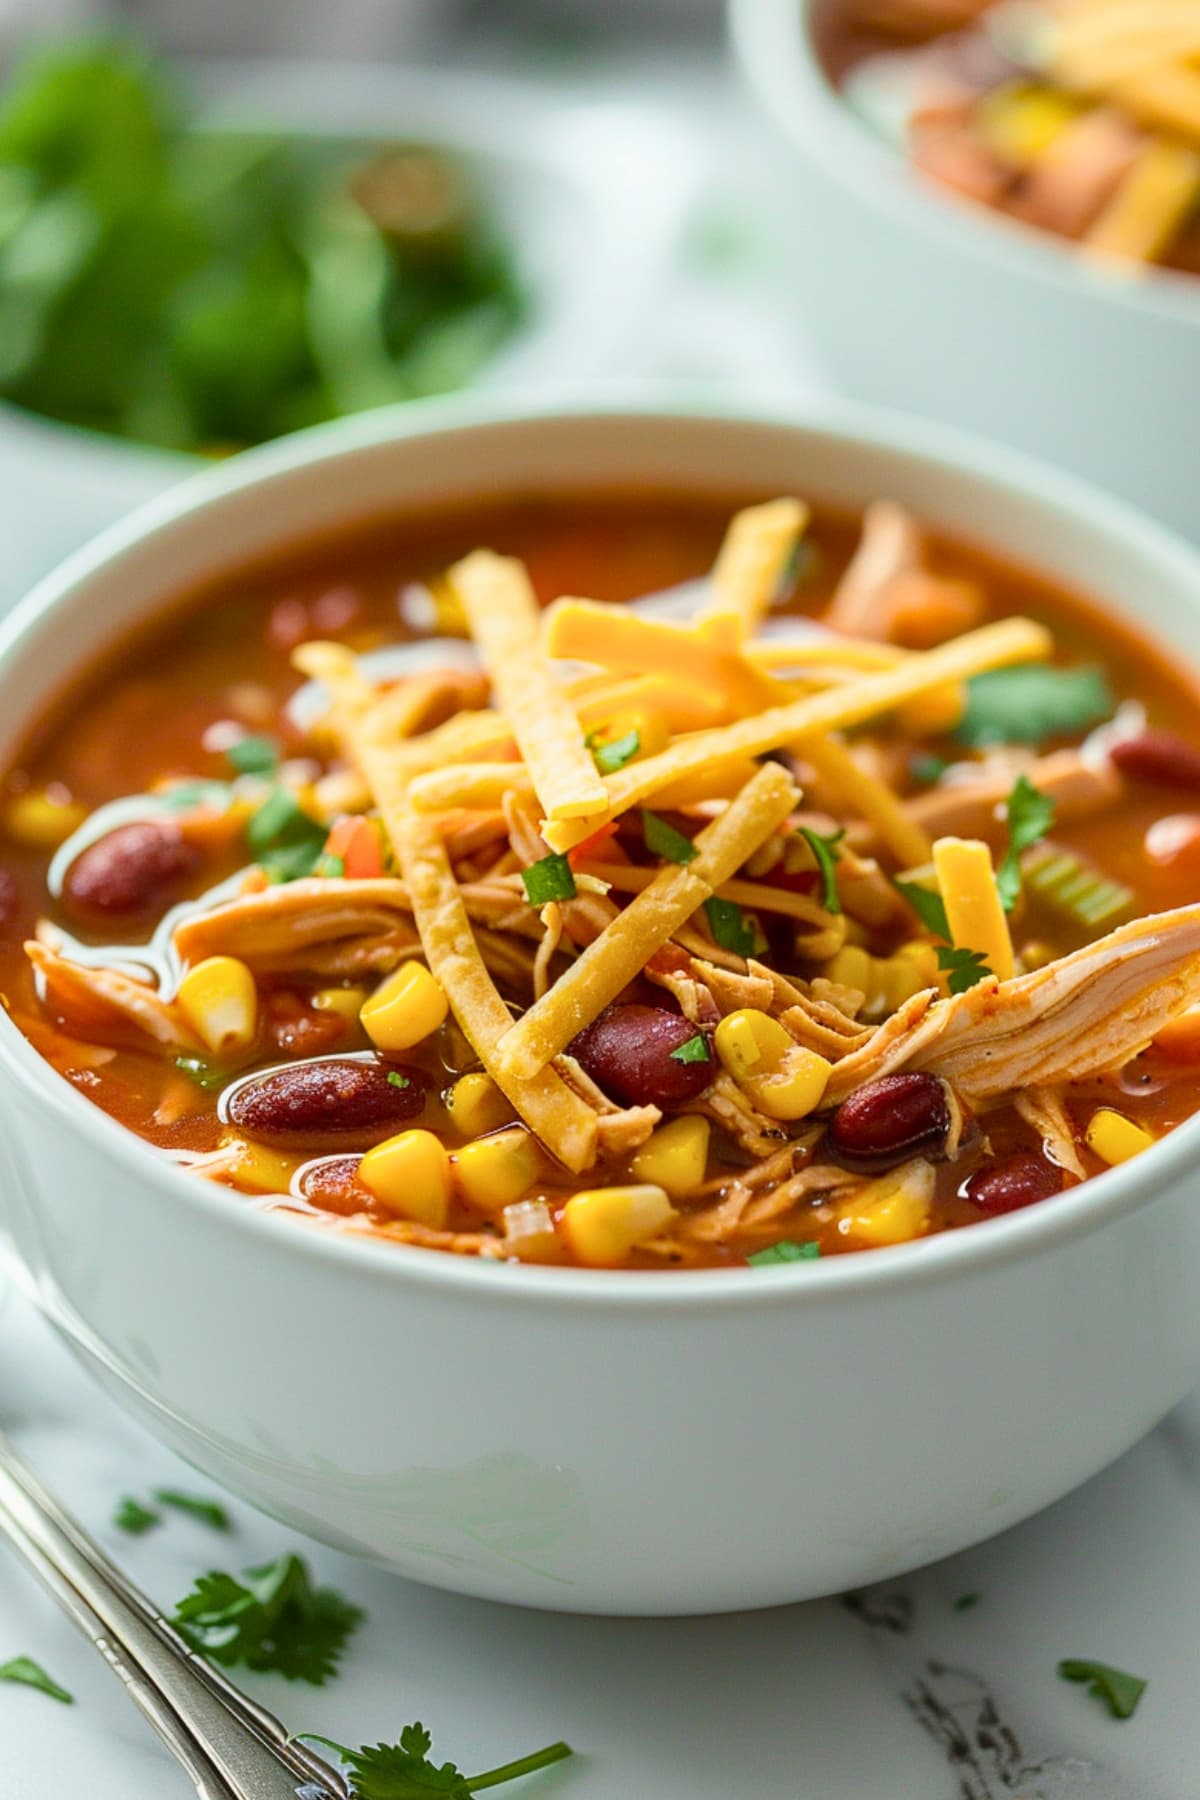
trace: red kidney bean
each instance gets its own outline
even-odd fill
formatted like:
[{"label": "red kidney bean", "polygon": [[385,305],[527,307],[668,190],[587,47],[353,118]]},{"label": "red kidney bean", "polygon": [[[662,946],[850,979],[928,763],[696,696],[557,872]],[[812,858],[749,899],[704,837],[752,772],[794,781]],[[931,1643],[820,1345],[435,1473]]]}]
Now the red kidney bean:
[{"label": "red kidney bean", "polygon": [[834,1159],[843,1167],[862,1172],[883,1171],[919,1155],[938,1155],[943,1152],[953,1122],[951,1104],[945,1083],[931,1075],[915,1072],[885,1075],[857,1089],[837,1108],[828,1125],[826,1143]]},{"label": "red kidney bean", "polygon": [[678,1107],[698,1097],[713,1077],[712,1061],[680,1061],[671,1054],[700,1035],[696,1026],[681,1015],[656,1006],[628,1003],[611,1006],[572,1040],[569,1051],[604,1092],[623,1105],[651,1104],[664,1108]]},{"label": "red kidney bean", "polygon": [[251,1137],[277,1148],[367,1147],[386,1138],[422,1110],[428,1082],[420,1071],[406,1065],[367,1060],[328,1058],[271,1071],[239,1084],[229,1096],[226,1109],[228,1120]]},{"label": "red kidney bean", "polygon": [[1175,789],[1200,791],[1200,749],[1178,734],[1161,728],[1148,727],[1143,730],[1115,742],[1109,751],[1110,759],[1120,771],[1135,780]]},{"label": "red kidney bean", "polygon": [[358,1179],[359,1158],[355,1156],[341,1156],[318,1162],[303,1172],[299,1185],[304,1198],[314,1207],[343,1216],[349,1216],[369,1210],[371,1195]]},{"label": "red kidney bean", "polygon": [[75,909],[99,915],[137,915],[158,909],[178,886],[198,868],[203,853],[183,835],[178,824],[168,820],[138,820],[116,828],[84,849],[69,866],[64,880],[63,897]]},{"label": "red kidney bean", "polygon": [[988,1216],[997,1216],[1017,1210],[1048,1198],[1062,1190],[1062,1172],[1035,1152],[1019,1152],[976,1171],[966,1184],[965,1195]]}]

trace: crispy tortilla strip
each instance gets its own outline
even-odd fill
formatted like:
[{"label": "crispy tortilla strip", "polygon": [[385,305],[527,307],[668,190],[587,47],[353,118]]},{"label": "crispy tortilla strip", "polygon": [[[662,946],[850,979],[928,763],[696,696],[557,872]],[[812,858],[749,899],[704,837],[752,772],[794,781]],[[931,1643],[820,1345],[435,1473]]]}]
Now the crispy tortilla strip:
[{"label": "crispy tortilla strip", "polygon": [[[1083,246],[1090,254],[1152,263],[1165,253],[1200,196],[1200,154],[1180,144],[1152,141],[1143,148],[1083,237]],[[1197,98],[1200,103],[1200,79],[1197,80]]]},{"label": "crispy tortilla strip", "polygon": [[604,810],[605,791],[570,701],[550,674],[539,643],[540,614],[535,594],[522,563],[479,550],[451,568],[449,578],[460,597],[499,703],[509,722],[547,819],[573,820]]},{"label": "crispy tortilla strip", "polygon": [[[732,878],[719,887],[719,896],[751,910],[761,910],[796,919],[811,927],[824,927],[830,923],[831,916],[818,901],[806,894],[760,882]],[[645,866],[629,864],[607,864],[588,860],[578,864],[575,871],[593,876],[618,893],[641,893],[656,879],[659,871]]]},{"label": "crispy tortilla strip", "polygon": [[879,839],[893,855],[901,868],[917,867],[929,861],[932,851],[931,841],[890,789],[872,775],[855,757],[842,738],[832,733],[806,739],[798,748],[821,778],[831,786],[846,812],[859,815],[870,823]]},{"label": "crispy tortilla strip", "polygon": [[752,633],[767,614],[783,580],[788,561],[809,520],[809,508],[797,498],[785,497],[738,512],[728,527],[710,576],[715,597],[702,616],[729,612],[738,616],[747,632]]},{"label": "crispy tortilla strip", "polygon": [[790,695],[787,689],[745,659],[741,621],[725,612],[690,625],[649,618],[624,608],[586,599],[567,597],[554,602],[544,617],[543,640],[547,655],[592,663],[616,673],[635,674],[658,673],[686,683],[709,696],[720,697],[723,717],[731,718],[779,704]]},{"label": "crispy tortilla strip", "polygon": [[695,839],[697,854],[691,864],[666,866],[560,977],[548,994],[507,1031],[497,1048],[497,1065],[511,1076],[528,1076],[543,1068],[641,972],[648,960],[716,890],[724,885],[759,844],[784,821],[799,797],[790,776],[776,763],[764,765],[736,801]]}]

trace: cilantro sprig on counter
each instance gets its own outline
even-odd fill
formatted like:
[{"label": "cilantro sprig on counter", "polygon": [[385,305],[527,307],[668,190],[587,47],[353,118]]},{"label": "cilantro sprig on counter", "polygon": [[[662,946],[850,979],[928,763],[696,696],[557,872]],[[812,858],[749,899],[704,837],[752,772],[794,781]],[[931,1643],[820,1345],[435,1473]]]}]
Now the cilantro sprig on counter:
[{"label": "cilantro sprig on counter", "polygon": [[1062,1659],[1057,1666],[1057,1673],[1062,1679],[1086,1684],[1093,1695],[1105,1705],[1112,1717],[1124,1720],[1132,1717],[1148,1684],[1146,1680],[1097,1661],[1077,1659]]},{"label": "cilantro sprig on counter", "polygon": [[335,1589],[315,1587],[305,1563],[294,1554],[287,1554],[272,1562],[244,1571],[240,1579],[226,1572],[213,1571],[198,1577],[191,1592],[177,1605],[173,1623],[193,1647],[224,1666],[276,1672],[287,1678],[321,1686],[334,1672],[350,1635],[364,1614]]},{"label": "cilantro sprig on counter", "polygon": [[397,1743],[363,1746],[355,1750],[318,1734],[303,1734],[306,1740],[334,1751],[348,1768],[355,1800],[428,1800],[428,1796],[440,1796],[442,1800],[470,1800],[475,1793],[519,1779],[572,1756],[573,1751],[561,1740],[529,1755],[469,1778],[457,1765],[447,1762],[437,1765],[431,1760],[431,1733],[418,1721],[404,1727]]},{"label": "cilantro sprig on counter", "polygon": [[31,1687],[64,1704],[74,1704],[74,1696],[55,1681],[35,1659],[21,1655],[0,1664],[0,1681],[16,1683]]}]

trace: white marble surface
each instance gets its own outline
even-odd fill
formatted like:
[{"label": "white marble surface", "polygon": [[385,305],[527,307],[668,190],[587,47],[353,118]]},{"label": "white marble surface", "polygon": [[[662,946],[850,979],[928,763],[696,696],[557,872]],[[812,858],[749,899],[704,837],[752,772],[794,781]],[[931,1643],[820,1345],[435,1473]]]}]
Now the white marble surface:
[{"label": "white marble surface", "polygon": [[[80,1518],[162,1604],[174,1602],[204,1567],[243,1566],[295,1547],[369,1611],[338,1681],[321,1691],[253,1677],[253,1689],[292,1724],[353,1742],[387,1737],[418,1716],[435,1732],[435,1749],[473,1770],[563,1735],[577,1748],[577,1760],[510,1791],[537,1800],[975,1800],[1193,1800],[1200,1768],[1200,1710],[1194,1702],[1200,1601],[1200,1394],[1117,1466],[1038,1519],[986,1546],[869,1595],[858,1612],[837,1600],[760,1614],[691,1621],[588,1620],[519,1612],[424,1590],[308,1544],[236,1501],[231,1540],[181,1516],[141,1539],[125,1538],[109,1524],[116,1498],[171,1483],[211,1493],[212,1483],[183,1469],[91,1385],[25,1298],[10,1290],[0,1313],[0,1419]],[[0,1657],[31,1654],[77,1695],[70,1709],[23,1688],[0,1685],[0,1800],[163,1800],[190,1791],[102,1666],[9,1553],[0,1549]],[[708,128],[719,220],[709,214],[709,255],[693,252],[628,373],[711,375],[785,394],[816,382],[773,274],[735,148],[737,109],[716,78],[702,68],[676,76],[673,92]],[[7,604],[44,566],[166,478],[158,466],[87,466],[0,426],[0,604]],[[1061,1656],[1105,1659],[1150,1679],[1134,1720],[1116,1725],[1083,1690],[1055,1678]],[[741,239],[738,267],[711,252],[715,228]],[[979,1592],[971,1611],[954,1611],[956,1596]]]}]

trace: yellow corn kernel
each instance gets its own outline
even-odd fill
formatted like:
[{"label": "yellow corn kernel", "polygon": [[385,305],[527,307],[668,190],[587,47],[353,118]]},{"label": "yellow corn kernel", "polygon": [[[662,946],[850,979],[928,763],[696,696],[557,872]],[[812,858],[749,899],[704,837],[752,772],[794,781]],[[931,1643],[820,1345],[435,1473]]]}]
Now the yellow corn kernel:
[{"label": "yellow corn kernel", "polygon": [[676,1214],[664,1189],[650,1184],[608,1187],[576,1193],[563,1208],[561,1226],[570,1248],[580,1261],[596,1267],[620,1264],[634,1247],[656,1236]]},{"label": "yellow corn kernel", "polygon": [[458,1192],[465,1201],[481,1211],[490,1212],[516,1202],[537,1181],[540,1165],[535,1142],[525,1128],[518,1126],[477,1140],[457,1151],[452,1158],[453,1173]]},{"label": "yellow corn kernel", "polygon": [[294,1173],[306,1159],[304,1155],[282,1153],[253,1142],[228,1134],[222,1137],[222,1147],[233,1151],[229,1172],[238,1185],[265,1193],[288,1193]]},{"label": "yellow corn kernel", "polygon": [[1079,114],[1079,103],[1072,98],[1053,89],[1014,82],[995,89],[981,101],[975,116],[984,143],[992,153],[1019,170],[1031,167]]},{"label": "yellow corn kernel", "polygon": [[233,957],[215,956],[203,960],[185,974],[178,989],[177,1004],[185,1020],[211,1052],[219,1054],[245,1050],[253,1044],[258,1030],[258,997],[254,976],[246,964]]},{"label": "yellow corn kernel", "polygon": [[461,1077],[446,1093],[445,1105],[454,1129],[466,1138],[481,1137],[513,1121],[515,1115],[511,1104],[491,1076],[481,1072],[473,1072]]},{"label": "yellow corn kernel", "polygon": [[446,1225],[451,1193],[451,1168],[448,1154],[438,1138],[428,1130],[412,1129],[399,1134],[368,1150],[359,1163],[359,1179],[379,1203],[394,1215],[438,1229]]},{"label": "yellow corn kernel", "polygon": [[631,1167],[639,1182],[661,1187],[673,1199],[694,1194],[702,1185],[706,1175],[710,1129],[709,1120],[698,1115],[685,1115],[676,1118],[658,1128],[632,1158]]},{"label": "yellow corn kernel", "polygon": [[927,987],[936,986],[936,976],[928,981],[914,960],[895,955],[876,962],[875,973],[881,1007],[889,1016],[916,993]]},{"label": "yellow corn kernel", "polygon": [[826,977],[836,983],[869,995],[873,987],[872,959],[867,951],[859,945],[846,944],[830,961],[825,970]]},{"label": "yellow corn kernel", "polygon": [[526,1200],[507,1205],[503,1210],[506,1252],[522,1261],[544,1262],[559,1260],[561,1247],[549,1206],[542,1200]]},{"label": "yellow corn kernel", "polygon": [[821,1056],[796,1044],[783,1025],[757,1009],[741,1009],[722,1020],[713,1036],[719,1060],[762,1112],[774,1119],[792,1121],[806,1116],[821,1102],[832,1066]]},{"label": "yellow corn kernel", "polygon": [[933,850],[934,864],[953,944],[982,953],[987,967],[1002,981],[1012,978],[1016,966],[1008,923],[999,894],[989,848],[982,840],[947,837],[938,839]]},{"label": "yellow corn kernel", "polygon": [[79,803],[41,791],[27,791],[12,798],[4,812],[4,827],[12,838],[27,848],[48,851],[55,849],[81,827],[87,817],[87,809]]},{"label": "yellow corn kernel", "polygon": [[1086,1131],[1086,1142],[1095,1154],[1111,1166],[1124,1163],[1153,1145],[1155,1140],[1151,1134],[1114,1110],[1101,1108],[1093,1114]]},{"label": "yellow corn kernel", "polygon": [[862,1247],[880,1247],[909,1241],[924,1234],[929,1229],[936,1174],[928,1162],[917,1160],[866,1185],[839,1208],[838,1233]]},{"label": "yellow corn kernel", "polygon": [[318,1011],[336,1014],[348,1024],[358,1025],[361,1009],[367,997],[367,990],[360,987],[336,987],[316,991],[312,997],[312,1005]]},{"label": "yellow corn kernel", "polygon": [[422,962],[411,960],[405,962],[388,977],[363,1005],[360,1016],[363,1026],[378,1049],[387,1052],[403,1051],[419,1043],[442,1025],[448,1014],[447,998],[439,983]]}]

